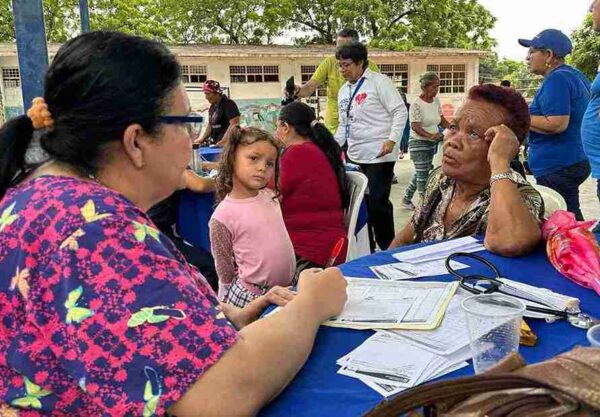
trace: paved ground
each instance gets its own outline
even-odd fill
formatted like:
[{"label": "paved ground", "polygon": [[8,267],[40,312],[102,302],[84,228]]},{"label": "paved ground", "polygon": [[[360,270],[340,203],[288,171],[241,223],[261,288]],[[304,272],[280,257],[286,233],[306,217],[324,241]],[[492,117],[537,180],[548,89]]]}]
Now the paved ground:
[{"label": "paved ground", "polygon": [[[400,203],[404,194],[405,189],[414,171],[414,166],[410,160],[409,154],[404,159],[397,162],[395,166],[395,172],[398,178],[399,183],[392,186],[391,200],[394,205],[394,214],[396,233],[409,221],[412,211],[401,208]],[[586,219],[596,219],[600,218],[600,205],[596,196],[596,181],[590,177],[586,181],[580,188],[580,199],[583,213]],[[534,183],[533,177],[527,178]],[[416,196],[414,200],[416,203]]]}]

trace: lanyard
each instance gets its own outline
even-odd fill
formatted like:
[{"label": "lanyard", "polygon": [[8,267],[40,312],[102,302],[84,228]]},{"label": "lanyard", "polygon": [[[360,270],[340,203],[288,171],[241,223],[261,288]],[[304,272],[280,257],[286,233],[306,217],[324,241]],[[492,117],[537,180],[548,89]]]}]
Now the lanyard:
[{"label": "lanyard", "polygon": [[356,87],[353,92],[350,96],[350,100],[346,109],[346,114],[345,135],[345,139],[347,142],[350,136],[350,111],[352,103],[356,95],[360,89],[365,80],[364,76],[357,82]]}]

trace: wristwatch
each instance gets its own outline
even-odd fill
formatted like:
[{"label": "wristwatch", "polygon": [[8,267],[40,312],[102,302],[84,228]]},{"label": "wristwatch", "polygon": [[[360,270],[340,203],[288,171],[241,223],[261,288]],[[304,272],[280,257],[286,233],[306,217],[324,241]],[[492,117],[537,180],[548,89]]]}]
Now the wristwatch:
[{"label": "wristwatch", "polygon": [[516,184],[526,184],[526,180],[519,174],[515,171],[511,171],[495,174],[491,176],[490,181],[490,186],[495,182],[501,180],[507,179],[511,181]]}]

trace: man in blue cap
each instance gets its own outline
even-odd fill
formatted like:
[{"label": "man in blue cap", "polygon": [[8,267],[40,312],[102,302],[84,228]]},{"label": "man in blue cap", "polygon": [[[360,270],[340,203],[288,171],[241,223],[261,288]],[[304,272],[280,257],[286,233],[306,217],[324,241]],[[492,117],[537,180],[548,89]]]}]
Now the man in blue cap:
[{"label": "man in blue cap", "polygon": [[[592,167],[592,177],[597,180],[597,196],[600,201],[600,106],[600,70],[592,85],[592,97],[584,117],[582,127],[582,138],[584,149]],[[600,32],[600,0],[595,0],[592,5],[590,10],[592,14],[593,28],[596,32]],[[593,231],[600,234],[600,223],[598,223]]]},{"label": "man in blue cap", "polygon": [[583,148],[581,137],[581,127],[584,114],[590,99],[590,83],[586,76],[575,68],[565,64],[565,58],[572,50],[571,40],[559,30],[549,29],[541,32],[531,40],[519,39],[521,45],[529,48],[527,63],[531,73],[544,76],[544,80],[530,106],[531,124],[529,143],[529,167],[535,177],[538,184],[556,190],[565,200],[569,211],[575,214],[577,220],[583,220],[579,199],[579,187],[589,176],[591,169]]}]

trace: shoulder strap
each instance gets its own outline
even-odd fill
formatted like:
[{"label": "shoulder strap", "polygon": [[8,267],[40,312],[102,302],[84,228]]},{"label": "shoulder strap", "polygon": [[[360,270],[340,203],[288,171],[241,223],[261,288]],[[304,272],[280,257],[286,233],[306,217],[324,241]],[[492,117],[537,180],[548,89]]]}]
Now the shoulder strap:
[{"label": "shoulder strap", "polygon": [[420,407],[432,406],[441,402],[458,403],[473,395],[506,389],[527,388],[549,388],[545,384],[520,376],[509,374],[487,374],[447,381],[440,381],[414,388],[388,401],[383,401],[364,416],[367,417],[396,417]]}]

